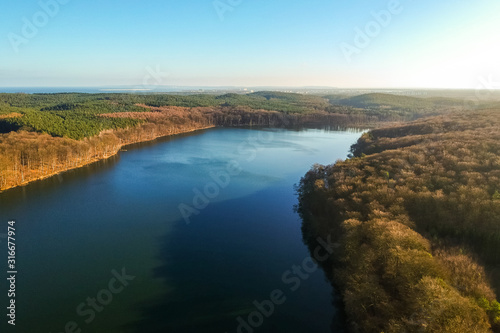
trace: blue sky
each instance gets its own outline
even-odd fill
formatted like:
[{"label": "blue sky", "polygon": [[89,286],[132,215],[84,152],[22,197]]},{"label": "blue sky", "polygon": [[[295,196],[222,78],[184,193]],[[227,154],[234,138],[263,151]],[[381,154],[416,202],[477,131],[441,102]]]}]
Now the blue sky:
[{"label": "blue sky", "polygon": [[[186,0],[182,1],[158,0],[137,1],[133,0],[26,0],[7,3],[1,0],[4,4],[0,14],[0,86],[19,86],[192,85],[216,86],[225,85],[250,86],[304,86],[418,88],[476,88],[484,77],[500,82],[500,0],[461,1],[401,0],[381,1],[311,0],[307,1],[279,0]],[[377,23],[373,13],[391,13]],[[358,37],[359,30],[366,38]]]}]

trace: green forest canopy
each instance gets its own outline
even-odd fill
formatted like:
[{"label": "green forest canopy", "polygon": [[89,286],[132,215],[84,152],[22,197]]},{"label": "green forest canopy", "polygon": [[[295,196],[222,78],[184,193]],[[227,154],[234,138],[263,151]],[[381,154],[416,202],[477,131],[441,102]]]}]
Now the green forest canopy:
[{"label": "green forest canopy", "polygon": [[[195,107],[226,107],[235,108],[244,107],[256,110],[276,111],[289,114],[333,113],[338,114],[365,114],[376,117],[381,121],[411,120],[423,116],[464,109],[462,100],[447,98],[421,98],[384,94],[366,94],[347,98],[341,95],[320,96],[316,95],[263,91],[247,94],[238,94],[232,93],[221,95],[201,94],[185,95],[163,94],[127,94],[107,93],[95,94],[73,93],[43,94],[0,94],[0,133],[4,133],[22,128],[50,134],[54,136],[63,136],[75,139],[94,136],[106,129],[126,128],[140,124],[141,120],[122,118],[102,118],[99,114],[121,112],[142,112],[147,110],[137,104],[158,107],[166,106]],[[17,114],[17,117],[4,117],[10,114]]]}]

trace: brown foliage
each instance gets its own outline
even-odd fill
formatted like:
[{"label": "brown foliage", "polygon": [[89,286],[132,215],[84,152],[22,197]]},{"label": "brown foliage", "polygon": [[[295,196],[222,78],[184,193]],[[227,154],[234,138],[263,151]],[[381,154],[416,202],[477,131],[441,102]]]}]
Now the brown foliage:
[{"label": "brown foliage", "polygon": [[[299,211],[303,217],[306,240],[327,234],[336,234],[341,249],[330,267],[326,266],[327,274],[333,276],[343,295],[347,313],[354,331],[367,332],[414,332],[488,332],[491,324],[497,330],[498,308],[491,283],[500,290],[499,279],[490,279],[483,268],[473,257],[485,262],[491,274],[500,261],[500,203],[496,198],[500,185],[500,122],[499,111],[488,110],[466,114],[431,118],[374,130],[364,134],[353,148],[353,158],[328,166],[316,166],[303,178],[298,192],[300,199]],[[464,250],[450,251],[450,247],[457,247]]]},{"label": "brown foliage", "polygon": [[210,127],[204,123],[181,120],[176,122],[169,121],[154,123],[152,122],[140,125],[134,128],[102,131],[98,136],[84,139],[79,141],[66,138],[53,137],[47,134],[21,131],[0,135],[0,190],[3,190],[28,183],[32,181],[48,177],[66,170],[79,167],[116,154],[123,145],[152,140],[162,136],[171,135],[192,131],[198,129]]},{"label": "brown foliage", "polygon": [[10,112],[12,113],[4,114],[0,114],[0,119],[16,118],[24,116],[22,114],[15,112]]}]

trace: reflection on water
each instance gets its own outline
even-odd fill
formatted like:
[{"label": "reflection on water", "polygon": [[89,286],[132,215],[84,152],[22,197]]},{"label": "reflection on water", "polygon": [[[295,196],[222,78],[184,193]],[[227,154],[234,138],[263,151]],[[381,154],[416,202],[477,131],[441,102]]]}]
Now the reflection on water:
[{"label": "reflection on water", "polygon": [[6,207],[23,201],[28,200],[28,196],[33,197],[44,195],[52,191],[57,191],[63,182],[72,182],[79,179],[84,179],[101,172],[104,172],[109,169],[114,167],[120,160],[120,154],[111,156],[107,159],[97,161],[77,169],[69,170],[48,178],[30,183],[30,184],[11,189],[0,193],[0,199],[1,207]]},{"label": "reflection on water", "polygon": [[[265,317],[256,332],[329,332],[334,311],[330,286],[320,269],[299,279],[301,285],[295,289],[297,278],[291,270],[310,255],[302,242],[301,223],[292,206],[297,202],[292,188],[315,162],[329,163],[346,156],[350,146],[359,137],[359,133],[318,130],[212,129],[130,146],[116,157],[0,194],[0,220],[17,219],[17,241],[19,268],[17,301],[18,327],[20,332],[62,332],[69,321],[73,322],[84,332],[237,332],[238,328],[256,309],[256,304],[267,304],[273,291],[279,290],[286,301],[275,305],[271,315]],[[83,309],[89,309],[89,299],[103,300],[101,291],[108,289],[113,270],[119,271],[123,268],[136,279],[98,310],[92,320],[77,311],[83,302]],[[222,172],[235,162],[241,171],[229,177],[201,207],[195,205],[197,193],[204,193],[208,184],[217,184],[213,176]],[[187,225],[179,208],[180,204],[196,208]]]}]

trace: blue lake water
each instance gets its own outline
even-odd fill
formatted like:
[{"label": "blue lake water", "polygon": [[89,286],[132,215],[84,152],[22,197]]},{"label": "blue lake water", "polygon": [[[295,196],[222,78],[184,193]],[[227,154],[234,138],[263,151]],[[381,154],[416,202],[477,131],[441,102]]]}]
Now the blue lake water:
[{"label": "blue lake water", "polygon": [[[296,271],[310,255],[302,240],[300,217],[292,210],[297,201],[293,187],[314,163],[328,164],[346,156],[350,147],[361,134],[355,131],[244,129],[212,129],[131,146],[110,159],[0,194],[0,233],[6,233],[8,219],[16,219],[17,276],[16,287],[16,328],[7,327],[7,332],[88,332],[92,333],[149,332],[331,332],[331,324],[336,322],[331,287],[321,270]],[[6,282],[2,279],[2,308],[7,307]],[[6,240],[0,237],[0,244],[6,260]]]}]

